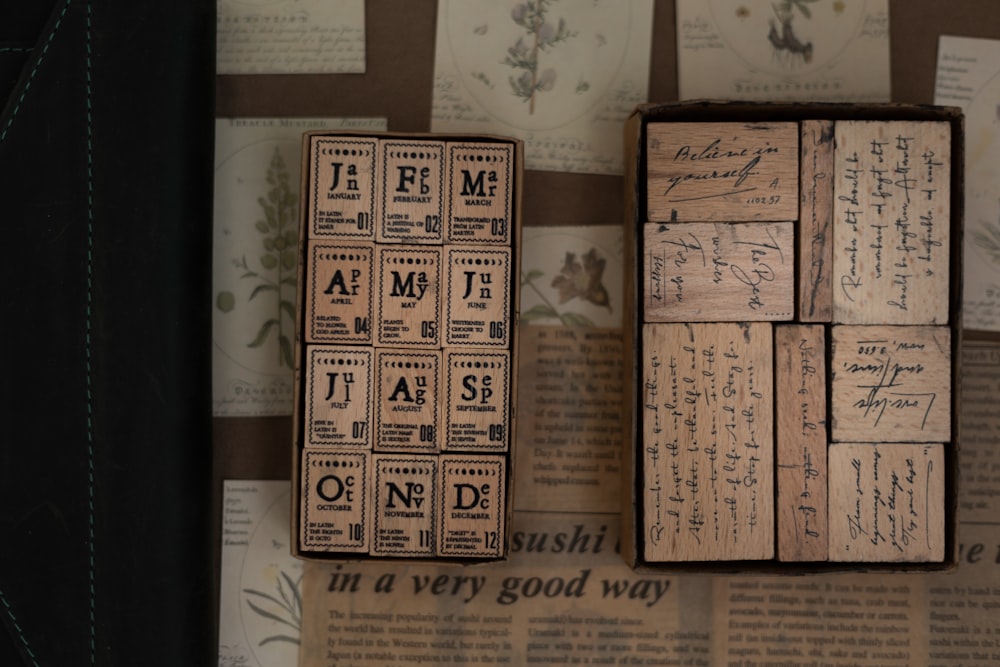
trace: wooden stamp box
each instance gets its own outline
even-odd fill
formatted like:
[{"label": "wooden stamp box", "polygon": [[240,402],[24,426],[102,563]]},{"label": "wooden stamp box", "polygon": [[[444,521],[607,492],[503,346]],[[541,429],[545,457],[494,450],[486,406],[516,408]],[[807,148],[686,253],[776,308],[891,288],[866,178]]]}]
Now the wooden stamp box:
[{"label": "wooden stamp box", "polygon": [[402,559],[465,564],[501,560],[508,556],[513,487],[520,230],[523,147],[519,140],[493,136],[316,132],[304,134],[299,235],[292,460],[292,552],[299,558],[321,560]]},{"label": "wooden stamp box", "polygon": [[625,125],[626,273],[626,355],[635,381],[626,383],[630,445],[624,453],[621,547],[625,560],[636,570],[791,573],[834,571],[932,571],[955,567],[962,243],[963,119],[958,109],[901,105],[809,104],[700,101],[640,106]]}]

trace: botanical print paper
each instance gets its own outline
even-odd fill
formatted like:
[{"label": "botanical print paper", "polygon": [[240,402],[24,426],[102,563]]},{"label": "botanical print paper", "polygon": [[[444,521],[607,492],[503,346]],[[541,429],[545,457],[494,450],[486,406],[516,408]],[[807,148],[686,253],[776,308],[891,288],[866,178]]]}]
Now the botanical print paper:
[{"label": "botanical print paper", "polygon": [[647,98],[653,3],[649,0],[537,0],[530,2],[483,0],[439,0],[431,131],[488,133],[512,136],[525,140],[526,169],[607,174],[622,174],[622,126],[626,117]]},{"label": "botanical print paper", "polygon": [[779,101],[829,101],[884,102],[890,100],[889,21],[887,0],[677,0],[677,36],[679,97],[683,100],[704,98]]},{"label": "botanical print paper", "polygon": [[364,73],[366,65],[365,50],[365,4],[363,0],[217,0],[217,74],[228,74]]},{"label": "botanical print paper", "polygon": [[1000,332],[1000,41],[948,36],[940,36],[935,104],[957,106],[965,111],[965,175],[963,320],[965,328]]},{"label": "botanical print paper", "polygon": [[314,129],[373,131],[386,130],[386,119],[334,119],[232,118],[217,120],[214,213],[213,304],[213,413],[217,416],[267,416],[291,414],[292,404],[292,356],[294,333],[301,149],[303,131]]}]

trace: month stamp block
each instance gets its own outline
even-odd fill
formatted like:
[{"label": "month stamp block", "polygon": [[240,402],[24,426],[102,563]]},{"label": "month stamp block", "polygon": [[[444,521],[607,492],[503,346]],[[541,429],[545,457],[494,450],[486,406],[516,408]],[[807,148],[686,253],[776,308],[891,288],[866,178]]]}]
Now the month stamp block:
[{"label": "month stamp block", "polygon": [[798,217],[798,179],[799,129],[797,123],[650,123],[647,127],[647,215],[650,222],[731,221],[792,221]]},{"label": "month stamp block", "polygon": [[446,431],[443,446],[444,450],[504,452],[508,450],[510,436],[507,419],[510,408],[510,355],[508,351],[484,350],[469,350],[462,348],[446,348],[444,352],[445,384],[445,398],[444,407]]},{"label": "month stamp block", "polygon": [[506,458],[500,457],[449,454],[439,457],[441,507],[438,555],[476,557],[501,556],[506,536]]},{"label": "month stamp block", "polygon": [[511,245],[514,203],[513,194],[514,153],[512,144],[476,142],[451,142],[446,145],[447,175],[445,243],[458,243]]},{"label": "month stamp block", "polygon": [[643,261],[643,301],[646,322],[746,321],[791,320],[794,315],[795,248],[793,222],[779,223],[687,223],[667,224],[655,223],[642,225],[645,242]]},{"label": "month stamp block", "polygon": [[944,444],[833,443],[829,450],[829,466],[831,477],[841,481],[830,486],[830,560],[841,562],[889,562],[940,561],[944,556],[945,473]]},{"label": "month stamp block", "polygon": [[444,199],[443,182],[445,171],[444,155],[445,143],[436,141],[416,141],[383,139],[380,144],[382,161],[381,178],[381,219],[377,229],[376,241],[383,243],[441,244],[443,240]]},{"label": "month stamp block", "polygon": [[434,556],[436,552],[435,528],[439,509],[437,499],[438,487],[437,456],[377,454],[372,455],[372,492],[374,500],[372,511],[373,522],[372,553],[378,555],[417,556]]},{"label": "month stamp block", "polygon": [[918,326],[858,326],[842,325],[832,327],[831,376],[831,436],[835,442],[945,442],[951,440],[951,330],[946,327]]},{"label": "month stamp block", "polygon": [[376,302],[377,306],[376,323],[376,346],[440,348],[441,337],[442,252],[440,247],[387,246],[377,246],[378,276]]},{"label": "month stamp block", "polygon": [[852,324],[948,324],[949,305],[950,177],[950,125],[945,122],[909,122],[838,121],[835,128],[833,298],[834,322]]},{"label": "month stamp block", "polygon": [[446,279],[444,302],[445,318],[445,346],[459,345],[485,347],[509,347],[513,322],[510,315],[511,293],[511,252],[509,248],[464,247],[448,245],[444,247],[444,256]]},{"label": "month stamp block", "polygon": [[372,430],[374,349],[364,347],[332,346],[308,346],[306,350],[306,446],[329,447],[370,450],[372,446]]},{"label": "month stamp block", "polygon": [[800,153],[800,192],[798,254],[799,258],[798,305],[799,320],[806,322],[831,322],[833,315],[832,295],[833,235],[833,189],[834,125],[833,121],[805,120],[801,122]]},{"label": "month stamp block", "polygon": [[310,138],[311,179],[308,190],[308,233],[310,238],[375,240],[375,221],[379,219],[377,184],[378,186],[379,142],[374,138],[350,137],[314,137]]},{"label": "month stamp block", "polygon": [[369,549],[369,537],[367,509],[368,497],[368,454],[311,450],[303,451],[301,471],[301,504],[300,543],[303,548],[315,550],[366,553]]},{"label": "month stamp block", "polygon": [[772,325],[768,323],[730,323],[716,324],[660,323],[643,325],[642,387],[643,485],[645,556],[648,561],[767,560],[774,557],[774,452],[773,419]]},{"label": "month stamp block", "polygon": [[376,349],[376,431],[375,450],[394,450],[434,452],[439,450],[444,435],[440,432],[441,411],[441,352],[435,350]]},{"label": "month stamp block", "polygon": [[374,243],[309,242],[306,247],[309,260],[305,289],[306,319],[306,343],[337,343],[370,344],[372,340],[373,302],[372,286],[374,282]]},{"label": "month stamp block", "polygon": [[774,331],[777,495],[776,506],[778,559],[784,561],[822,561],[828,558],[827,500],[826,358],[825,329],[823,325],[789,324],[776,326]]}]

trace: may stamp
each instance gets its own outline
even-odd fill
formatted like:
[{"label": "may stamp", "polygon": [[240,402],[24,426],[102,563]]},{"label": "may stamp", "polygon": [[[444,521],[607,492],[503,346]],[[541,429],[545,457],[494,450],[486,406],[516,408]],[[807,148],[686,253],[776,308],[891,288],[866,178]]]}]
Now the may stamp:
[{"label": "may stamp", "polygon": [[444,352],[445,384],[445,431],[442,449],[456,451],[484,451],[503,452],[508,450],[510,437],[508,425],[509,399],[510,356],[508,351],[478,350],[468,350],[461,348],[446,348]]},{"label": "may stamp", "polygon": [[372,554],[379,555],[420,556],[434,556],[436,551],[435,528],[438,511],[437,492],[437,469],[438,461],[436,456],[374,454],[372,468],[373,519]]},{"label": "may stamp", "polygon": [[513,190],[514,151],[511,143],[453,142],[447,144],[447,175],[445,243],[499,244],[510,245],[514,211]]},{"label": "may stamp", "polygon": [[444,260],[446,268],[445,302],[445,345],[456,345],[490,347],[508,347],[511,339],[512,320],[510,314],[512,257],[510,248],[466,247],[448,245],[444,247]]},{"label": "may stamp", "polygon": [[373,274],[374,244],[368,243],[309,242],[308,247],[308,265],[305,290],[306,310],[306,342],[367,344],[372,342],[373,296],[372,292]]},{"label": "may stamp", "polygon": [[358,453],[305,450],[302,457],[300,546],[306,550],[368,553],[369,549],[369,535],[366,512],[368,493],[368,453]]},{"label": "may stamp", "polygon": [[377,173],[379,161],[379,140],[374,138],[354,137],[330,137],[316,136],[310,138],[310,173],[308,211],[308,231],[310,238],[327,238],[369,240],[375,240],[374,223],[378,218]]},{"label": "may stamp", "polygon": [[441,335],[441,247],[395,246],[377,246],[378,273],[376,331],[376,345],[391,347],[440,347]]},{"label": "may stamp", "polygon": [[382,140],[380,145],[382,154],[381,219],[377,229],[376,240],[382,243],[401,243],[440,244],[443,240],[444,194],[443,179],[445,170],[444,159],[444,143],[439,141]]},{"label": "may stamp", "polygon": [[439,460],[441,505],[438,556],[501,557],[504,553],[506,534],[506,463],[503,457],[455,455],[442,455]]},{"label": "may stamp", "polygon": [[439,451],[443,435],[440,431],[441,363],[441,352],[436,350],[402,350],[385,348],[376,350],[376,386],[377,390],[375,450],[398,450],[433,452]]},{"label": "may stamp", "polygon": [[372,449],[372,387],[374,352],[372,348],[343,346],[309,346],[306,350],[306,447],[331,447],[364,450]]}]

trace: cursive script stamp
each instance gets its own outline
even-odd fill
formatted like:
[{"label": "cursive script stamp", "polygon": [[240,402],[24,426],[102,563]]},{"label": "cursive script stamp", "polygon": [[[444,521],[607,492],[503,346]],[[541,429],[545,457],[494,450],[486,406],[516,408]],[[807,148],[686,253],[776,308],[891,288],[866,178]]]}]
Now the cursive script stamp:
[{"label": "cursive script stamp", "polygon": [[951,440],[951,330],[946,327],[918,326],[854,326],[842,325],[831,328],[831,437],[836,442],[945,442]]},{"label": "cursive script stamp", "polygon": [[946,122],[888,121],[838,121],[835,128],[833,294],[834,322],[852,324],[947,324],[949,312],[950,174],[950,125]]},{"label": "cursive script stamp", "polygon": [[748,321],[791,320],[794,314],[794,235],[793,222],[779,223],[707,223],[643,224],[644,238],[643,295],[644,321],[651,322]]},{"label": "cursive script stamp", "polygon": [[794,123],[650,123],[647,127],[647,219],[654,222],[727,221],[790,221],[798,218],[798,125]]}]

